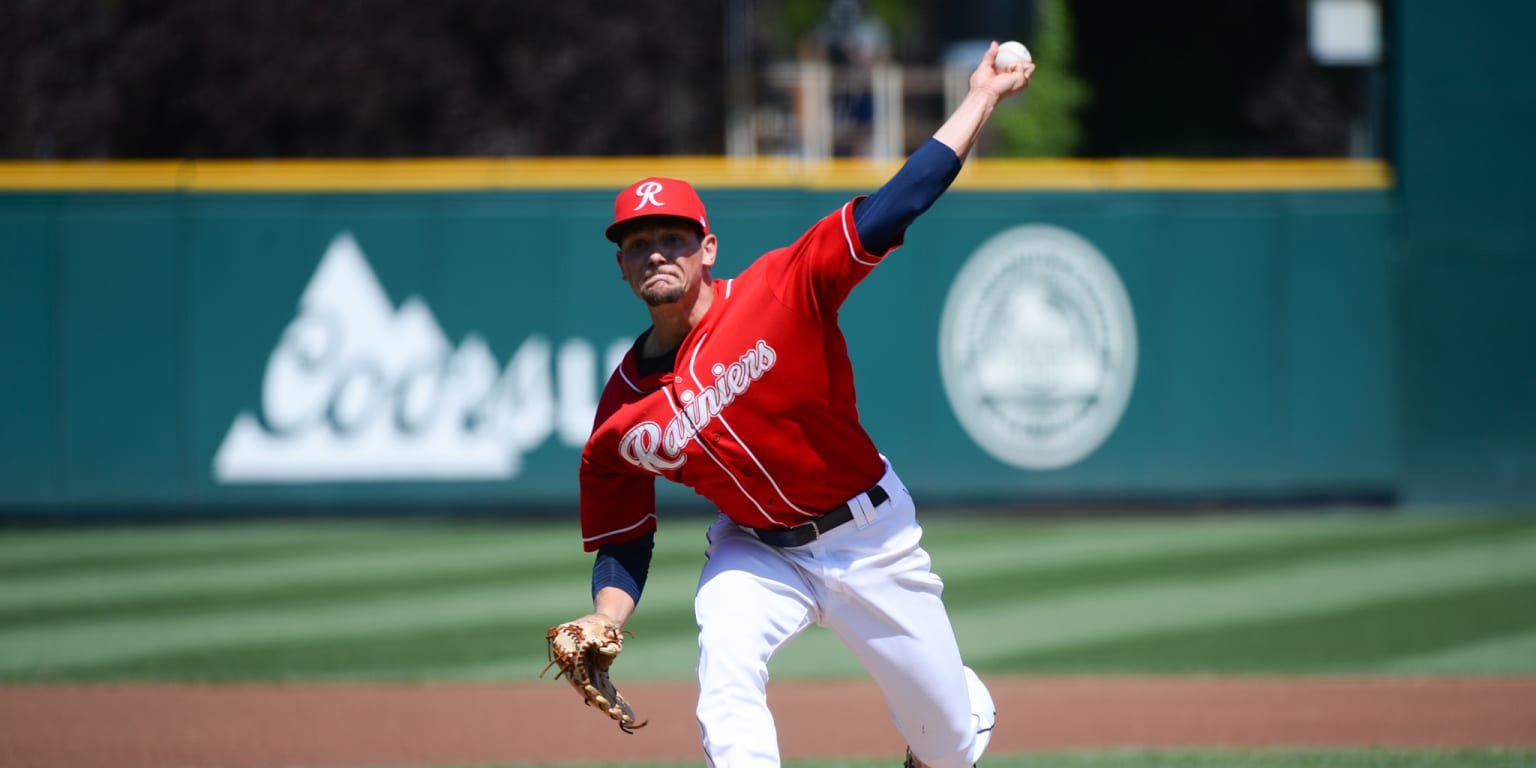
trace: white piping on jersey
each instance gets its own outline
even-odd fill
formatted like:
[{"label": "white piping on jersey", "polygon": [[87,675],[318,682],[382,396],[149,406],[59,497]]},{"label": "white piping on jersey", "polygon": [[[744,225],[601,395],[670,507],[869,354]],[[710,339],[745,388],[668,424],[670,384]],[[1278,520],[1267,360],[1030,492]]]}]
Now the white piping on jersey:
[{"label": "white piping on jersey", "polygon": [[866,261],[860,257],[860,252],[855,244],[853,236],[849,228],[849,222],[851,218],[851,208],[853,201],[846,203],[840,213],[840,217],[850,256],[855,262],[869,266],[877,266],[879,261]]},{"label": "white piping on jersey", "polygon": [[[786,496],[773,477],[729,424],[723,411],[716,418],[722,426],[732,437],[767,480],[781,499],[792,509],[803,514],[810,514],[796,505]],[[702,337],[699,344],[695,346],[690,355],[688,367],[688,372],[693,379],[696,387],[702,389],[706,386],[696,372],[696,358],[703,341]],[[761,511],[762,507],[754,499],[753,502]]]},{"label": "white piping on jersey", "polygon": [[587,537],[583,537],[582,541],[585,543],[590,542],[610,536],[621,534],[635,529],[645,524],[647,520],[656,519],[656,515],[653,511],[632,525]]},{"label": "white piping on jersey", "polygon": [[[622,380],[637,394],[647,394],[647,391],[640,388],[624,374],[622,365],[616,370]],[[734,284],[734,279],[726,280],[725,298],[730,299],[732,288]]]},{"label": "white piping on jersey", "polygon": [[645,394],[645,391],[640,388],[634,383],[624,374],[622,364],[617,368],[617,372],[623,381],[635,392],[639,394]]},{"label": "white piping on jersey", "polygon": [[[696,430],[691,439],[697,443],[706,456],[712,460],[733,482],[742,493],[757,509],[760,514],[771,524],[779,524],[746,490],[737,477],[708,446]],[[671,389],[664,387],[663,391],[666,395],[668,404],[674,411],[674,417],[688,418],[674,399]]]}]

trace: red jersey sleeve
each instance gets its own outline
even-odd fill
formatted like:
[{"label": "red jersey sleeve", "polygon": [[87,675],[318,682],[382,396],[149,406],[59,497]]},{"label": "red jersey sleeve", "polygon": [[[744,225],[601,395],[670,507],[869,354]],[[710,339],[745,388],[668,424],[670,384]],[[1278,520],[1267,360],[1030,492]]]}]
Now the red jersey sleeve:
[{"label": "red jersey sleeve", "polygon": [[580,516],[584,551],[594,551],[604,544],[628,541],[656,530],[657,524],[655,509],[655,477],[649,474],[630,471],[618,471],[600,466],[583,455],[580,473]]},{"label": "red jersey sleeve", "polygon": [[829,317],[835,314],[854,287],[897,246],[882,254],[873,254],[867,251],[860,240],[853,218],[853,206],[861,198],[854,198],[818,222],[791,245],[763,254],[752,267],[771,271],[775,294],[785,305]]},{"label": "red jersey sleeve", "polygon": [[608,420],[619,418],[621,409],[643,397],[647,390],[655,388],[659,382],[640,378],[633,348],[612,375],[601,395],[595,417],[593,434],[583,449],[579,473],[580,515],[583,545],[586,551],[593,551],[605,544],[627,541],[656,530],[655,476],[620,460],[613,446],[598,444],[600,429]]}]

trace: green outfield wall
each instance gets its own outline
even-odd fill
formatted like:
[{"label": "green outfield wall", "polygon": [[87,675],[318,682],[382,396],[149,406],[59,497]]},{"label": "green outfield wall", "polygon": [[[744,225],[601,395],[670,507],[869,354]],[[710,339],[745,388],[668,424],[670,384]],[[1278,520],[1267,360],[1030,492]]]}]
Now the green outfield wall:
[{"label": "green outfield wall", "polygon": [[[608,191],[546,190],[446,193],[35,193],[0,196],[0,242],[6,242],[4,396],[14,406],[0,442],[0,504],[30,510],[224,510],[291,504],[362,510],[417,506],[515,509],[574,501],[578,450],[613,358],[646,323],[600,234],[612,202]],[[856,291],[843,310],[867,427],[916,493],[934,501],[980,502],[1336,498],[1391,498],[1400,485],[1394,333],[1394,205],[1385,190],[1028,192],[958,188],[910,230],[906,243]],[[787,240],[849,197],[839,190],[706,188],[722,249],[718,274],[733,275],[758,253]],[[966,408],[1006,427],[1002,439],[975,433],[962,422]],[[965,292],[960,273],[982,268],[988,242],[1003,259]]]},{"label": "green outfield wall", "polygon": [[1451,503],[1469,497],[1515,502],[1536,497],[1536,313],[1532,309],[1536,280],[1536,143],[1536,88],[1524,74],[1536,66],[1536,50],[1526,42],[1524,32],[1536,24],[1536,5],[1506,0],[1463,7],[1426,0],[1398,2],[1397,48],[1402,51],[1393,80],[1403,239],[1399,273],[1402,286],[1397,321],[1402,374],[1403,490],[1409,497],[1426,502]]}]

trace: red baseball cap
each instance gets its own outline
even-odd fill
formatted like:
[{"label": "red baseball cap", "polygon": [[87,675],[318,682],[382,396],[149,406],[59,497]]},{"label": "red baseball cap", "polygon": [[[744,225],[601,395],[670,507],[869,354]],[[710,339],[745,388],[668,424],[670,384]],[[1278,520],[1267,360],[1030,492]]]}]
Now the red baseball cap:
[{"label": "red baseball cap", "polygon": [[614,219],[605,232],[607,239],[616,243],[620,225],[634,219],[653,216],[666,216],[687,219],[700,226],[704,235],[709,233],[705,208],[693,187],[685,181],[660,177],[650,177],[635,183],[618,194],[614,207]]}]

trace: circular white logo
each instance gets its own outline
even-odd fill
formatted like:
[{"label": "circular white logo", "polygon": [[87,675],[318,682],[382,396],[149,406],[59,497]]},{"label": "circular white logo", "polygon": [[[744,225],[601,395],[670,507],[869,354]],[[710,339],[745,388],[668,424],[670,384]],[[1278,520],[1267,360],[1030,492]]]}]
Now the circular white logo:
[{"label": "circular white logo", "polygon": [[998,233],[975,251],[961,269],[948,294],[941,321],[939,347],[941,375],[950,403],[962,427],[981,448],[1002,462],[1025,469],[1054,469],[1072,465],[1099,447],[1118,424],[1128,402],[1135,376],[1138,343],[1129,296],[1112,265],[1090,242],[1063,228],[1045,225],[1023,225]]}]

